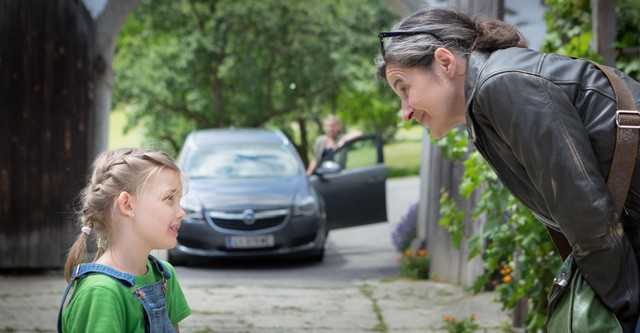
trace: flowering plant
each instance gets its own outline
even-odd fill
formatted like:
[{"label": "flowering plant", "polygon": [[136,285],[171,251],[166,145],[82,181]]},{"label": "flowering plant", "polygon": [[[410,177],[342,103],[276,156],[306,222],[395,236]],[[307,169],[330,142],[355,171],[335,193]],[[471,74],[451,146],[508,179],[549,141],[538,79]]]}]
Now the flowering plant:
[{"label": "flowering plant", "polygon": [[470,333],[480,329],[480,326],[475,322],[477,318],[475,314],[472,314],[470,318],[466,319],[458,320],[453,317],[449,316],[444,316],[444,320],[446,323],[444,328],[451,333]]},{"label": "flowering plant", "polygon": [[411,244],[411,243],[416,236],[416,225],[418,209],[418,203],[416,202],[410,206],[406,214],[402,216],[400,221],[395,227],[392,233],[392,241],[396,249],[400,252],[405,251]]},{"label": "flowering plant", "polygon": [[407,278],[416,280],[421,279],[428,279],[430,261],[426,250],[422,249],[415,253],[411,250],[405,250],[400,260],[400,269],[402,276]]}]

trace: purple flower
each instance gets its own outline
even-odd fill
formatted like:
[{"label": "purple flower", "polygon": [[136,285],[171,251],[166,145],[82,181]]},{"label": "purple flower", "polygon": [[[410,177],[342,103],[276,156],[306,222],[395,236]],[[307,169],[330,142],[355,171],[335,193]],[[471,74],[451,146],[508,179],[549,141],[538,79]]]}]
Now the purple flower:
[{"label": "purple flower", "polygon": [[411,205],[405,215],[402,216],[400,221],[395,227],[392,233],[392,240],[393,244],[398,251],[402,252],[408,248],[413,240],[416,236],[416,227],[418,207],[418,203],[417,202]]}]

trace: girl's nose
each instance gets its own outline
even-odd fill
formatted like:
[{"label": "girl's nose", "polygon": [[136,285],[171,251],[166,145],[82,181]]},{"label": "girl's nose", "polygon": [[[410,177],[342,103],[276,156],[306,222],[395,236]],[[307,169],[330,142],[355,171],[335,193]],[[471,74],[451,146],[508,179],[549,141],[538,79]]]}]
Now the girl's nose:
[{"label": "girl's nose", "polygon": [[414,112],[412,108],[404,100],[402,103],[402,117],[405,122],[407,122],[411,121],[414,117]]},{"label": "girl's nose", "polygon": [[186,212],[181,208],[180,207],[178,212],[177,216],[178,214],[178,219],[181,220],[186,216]]}]

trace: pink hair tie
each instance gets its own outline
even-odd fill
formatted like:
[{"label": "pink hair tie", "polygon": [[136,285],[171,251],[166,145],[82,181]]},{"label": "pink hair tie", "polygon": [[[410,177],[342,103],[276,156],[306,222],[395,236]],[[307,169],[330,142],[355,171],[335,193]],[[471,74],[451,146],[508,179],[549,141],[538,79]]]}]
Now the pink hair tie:
[{"label": "pink hair tie", "polygon": [[81,231],[87,235],[90,235],[92,228],[87,226],[83,226],[81,229]]}]

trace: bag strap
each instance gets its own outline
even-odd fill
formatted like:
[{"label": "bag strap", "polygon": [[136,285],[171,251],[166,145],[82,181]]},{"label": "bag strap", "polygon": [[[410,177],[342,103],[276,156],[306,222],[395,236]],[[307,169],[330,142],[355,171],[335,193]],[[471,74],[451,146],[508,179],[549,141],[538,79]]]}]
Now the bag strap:
[{"label": "bag strap", "polygon": [[616,208],[616,216],[620,216],[623,210],[627,195],[629,189],[637,155],[637,149],[640,136],[640,114],[637,109],[632,93],[622,79],[606,67],[594,62],[597,67],[605,73],[611,83],[616,97],[617,105],[616,117],[617,133],[617,137],[614,154],[609,176],[607,180],[607,186],[612,195]]},{"label": "bag strap", "polygon": [[[610,172],[607,181],[607,186],[612,196],[616,210],[616,216],[621,216],[629,189],[637,155],[638,143],[640,140],[640,113],[637,109],[632,93],[626,84],[621,78],[606,67],[595,62],[590,61],[596,66],[606,75],[614,91],[616,99],[616,142]],[[572,251],[572,247],[566,238],[562,233],[547,226],[547,229],[555,245],[563,260],[565,260]]]},{"label": "bag strap", "polygon": [[546,226],[548,233],[551,237],[554,244],[563,261],[565,261],[572,252],[572,246],[566,238],[562,233],[548,226]]}]

